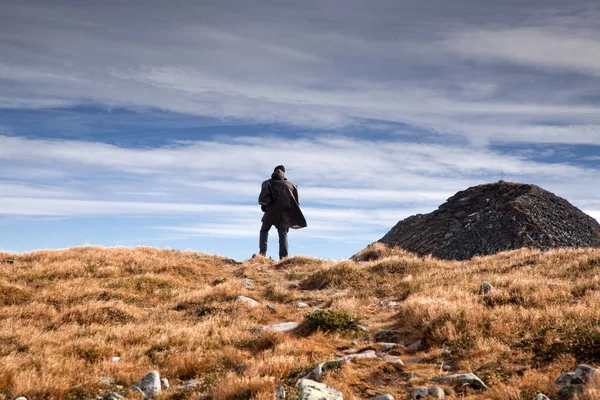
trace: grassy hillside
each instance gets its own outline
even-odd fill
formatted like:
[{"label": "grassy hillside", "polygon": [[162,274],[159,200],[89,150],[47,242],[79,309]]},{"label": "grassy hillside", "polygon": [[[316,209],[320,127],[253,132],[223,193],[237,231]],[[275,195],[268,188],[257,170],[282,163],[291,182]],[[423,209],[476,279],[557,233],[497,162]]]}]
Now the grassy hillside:
[{"label": "grassy hillside", "polygon": [[[240,263],[219,256],[148,248],[111,248],[83,247],[60,251],[41,251],[19,255],[1,253],[0,268],[0,399],[24,395],[31,399],[93,398],[113,390],[123,394],[148,371],[157,370],[172,383],[161,399],[211,398],[216,399],[272,399],[276,386],[285,385],[289,398],[296,398],[295,382],[321,362],[341,356],[346,349],[374,349],[382,356],[386,351],[375,345],[374,334],[389,329],[387,339],[409,346],[420,341],[412,350],[401,346],[386,352],[406,362],[403,366],[381,358],[355,360],[325,374],[323,381],[343,392],[345,399],[368,398],[385,392],[405,399],[414,389],[446,374],[473,371],[490,387],[480,392],[460,385],[442,384],[447,396],[500,399],[530,399],[539,391],[555,397],[554,381],[560,374],[574,370],[577,363],[600,364],[600,249],[540,251],[520,250],[465,262],[438,261],[380,247],[365,251],[354,261],[330,262],[299,256],[277,263],[261,258]],[[258,326],[289,321],[306,322],[291,333],[256,332]],[[258,307],[249,307],[233,301],[240,294],[261,302]],[[495,287],[487,296],[477,293],[483,280]],[[175,387],[195,379],[198,386],[184,391]],[[598,398],[596,386],[587,387],[583,397]],[[340,312],[310,314],[314,307]],[[128,398],[141,398],[130,390]],[[299,309],[298,302],[310,305]]]}]

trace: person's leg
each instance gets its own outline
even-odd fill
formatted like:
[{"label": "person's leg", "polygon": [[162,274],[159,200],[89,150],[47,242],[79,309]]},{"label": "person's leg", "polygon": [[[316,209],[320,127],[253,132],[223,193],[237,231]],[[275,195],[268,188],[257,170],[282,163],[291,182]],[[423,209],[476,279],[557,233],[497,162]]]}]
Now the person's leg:
[{"label": "person's leg", "polygon": [[268,239],[269,231],[271,227],[272,226],[264,223],[263,222],[261,229],[260,228],[259,245],[259,254],[266,256],[267,250]]},{"label": "person's leg", "polygon": [[288,236],[289,228],[286,228],[278,227],[279,241],[279,254],[280,260],[288,257]]}]

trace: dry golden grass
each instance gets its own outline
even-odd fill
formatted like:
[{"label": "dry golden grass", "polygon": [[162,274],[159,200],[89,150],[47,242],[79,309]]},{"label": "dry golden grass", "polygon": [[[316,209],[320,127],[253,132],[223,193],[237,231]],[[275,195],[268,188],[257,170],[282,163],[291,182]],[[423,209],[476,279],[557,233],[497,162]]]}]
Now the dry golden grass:
[{"label": "dry golden grass", "polygon": [[[554,380],[562,373],[574,370],[577,363],[600,364],[600,249],[540,251],[519,250],[464,262],[439,261],[376,245],[349,261],[330,262],[308,257],[294,257],[278,263],[260,257],[240,263],[219,256],[149,248],[111,248],[83,247],[60,251],[39,251],[23,255],[0,253],[0,260],[14,259],[14,263],[0,263],[0,400],[23,395],[30,399],[88,399],[112,390],[124,393],[143,375],[154,368],[173,385],[160,397],[166,399],[272,399],[276,386],[285,386],[291,399],[296,395],[295,383],[319,362],[341,356],[346,348],[366,349],[373,348],[373,334],[382,329],[395,331],[395,337],[408,345],[420,339],[423,347],[417,351],[395,349],[391,352],[405,360],[418,356],[422,362],[397,366],[379,359],[355,361],[327,374],[323,381],[343,391],[345,399],[362,399],[386,392],[404,399],[418,386],[431,384],[431,380],[447,373],[476,372],[491,388],[484,392],[444,384],[447,395],[457,398],[530,399],[537,391],[555,396]],[[348,312],[368,327],[369,332],[258,333],[253,329],[262,325],[290,321],[301,322],[312,308],[296,308],[299,301],[321,308]],[[262,304],[254,309],[233,303],[238,294],[256,299]],[[600,384],[586,387],[582,399],[600,399]],[[488,296],[478,295],[479,284],[485,280],[495,287]],[[181,392],[174,388],[195,378],[198,387]],[[99,377],[112,377],[114,384],[102,385]],[[383,307],[381,301],[397,301],[397,307]],[[243,287],[246,278],[252,279],[253,289]],[[115,355],[122,359],[117,363],[110,361]]]}]

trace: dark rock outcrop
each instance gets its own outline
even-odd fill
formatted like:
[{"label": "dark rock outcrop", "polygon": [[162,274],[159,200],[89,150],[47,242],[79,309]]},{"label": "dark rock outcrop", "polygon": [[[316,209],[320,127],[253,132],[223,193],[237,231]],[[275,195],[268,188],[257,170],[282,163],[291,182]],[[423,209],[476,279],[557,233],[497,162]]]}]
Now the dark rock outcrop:
[{"label": "dark rock outcrop", "polygon": [[430,255],[443,259],[465,260],[475,256],[493,254],[502,251],[526,247],[531,248],[547,249],[563,247],[600,247],[600,224],[595,220],[565,200],[535,185],[501,182],[476,186],[460,192],[450,198],[434,212],[427,214],[419,214],[401,221],[394,227],[379,241],[390,246],[395,246],[420,255]]}]

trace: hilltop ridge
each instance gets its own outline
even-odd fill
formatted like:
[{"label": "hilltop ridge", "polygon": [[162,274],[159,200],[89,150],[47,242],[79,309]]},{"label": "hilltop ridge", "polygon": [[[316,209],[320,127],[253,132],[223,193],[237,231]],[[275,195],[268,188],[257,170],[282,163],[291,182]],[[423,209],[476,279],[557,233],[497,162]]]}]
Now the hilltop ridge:
[{"label": "hilltop ridge", "polygon": [[475,186],[459,192],[450,198],[436,210],[428,214],[419,214],[398,222],[379,242],[392,246],[396,246],[420,255],[431,255],[437,258],[463,260],[476,256],[487,255],[503,251],[526,247],[545,250],[563,247],[600,247],[600,224],[564,199],[535,185],[514,183],[499,181],[499,182]]}]

